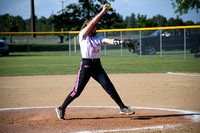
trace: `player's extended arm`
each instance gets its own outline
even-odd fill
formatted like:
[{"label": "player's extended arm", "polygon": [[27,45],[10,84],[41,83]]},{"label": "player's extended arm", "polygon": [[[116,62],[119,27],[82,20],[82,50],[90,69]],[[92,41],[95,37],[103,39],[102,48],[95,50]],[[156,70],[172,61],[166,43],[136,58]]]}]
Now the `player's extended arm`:
[{"label": "player's extended arm", "polygon": [[123,46],[133,50],[133,51],[137,49],[136,48],[140,43],[136,40],[127,39],[123,40],[115,39],[105,39],[103,40],[104,42],[102,43],[108,44],[117,45],[121,45],[122,43]]},{"label": "player's extended arm", "polygon": [[[116,42],[114,41],[118,39],[111,39],[106,38],[106,40],[105,38],[103,43],[107,44],[116,45],[115,43]],[[123,40],[118,40],[118,43],[121,44],[123,43]]]},{"label": "player's extended arm", "polygon": [[88,36],[88,34],[94,26],[102,16],[108,9],[107,8],[107,2],[103,7],[100,13],[93,18],[86,27],[83,32],[83,36],[84,38],[87,34]]}]

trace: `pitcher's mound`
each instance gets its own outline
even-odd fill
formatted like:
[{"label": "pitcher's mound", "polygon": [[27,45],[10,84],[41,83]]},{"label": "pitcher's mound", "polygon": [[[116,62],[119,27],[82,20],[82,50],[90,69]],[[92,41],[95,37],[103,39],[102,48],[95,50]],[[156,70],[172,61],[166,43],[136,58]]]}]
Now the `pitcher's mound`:
[{"label": "pitcher's mound", "polygon": [[68,107],[66,111],[66,115],[65,116],[66,120],[59,120],[55,112],[55,108],[31,108],[23,109],[5,110],[1,110],[0,113],[1,124],[0,125],[0,132],[18,132],[22,133],[33,132],[46,132],[50,133],[50,132],[54,133],[59,132],[57,133],[70,132],[83,132],[85,131],[90,132],[124,131],[128,131],[139,130],[160,128],[164,129],[182,125],[183,124],[192,123],[193,121],[190,117],[199,116],[200,114],[189,113],[185,114],[185,113],[179,111],[167,110],[163,110],[143,108],[132,108],[136,113],[133,115],[119,115],[119,109],[115,107]]}]

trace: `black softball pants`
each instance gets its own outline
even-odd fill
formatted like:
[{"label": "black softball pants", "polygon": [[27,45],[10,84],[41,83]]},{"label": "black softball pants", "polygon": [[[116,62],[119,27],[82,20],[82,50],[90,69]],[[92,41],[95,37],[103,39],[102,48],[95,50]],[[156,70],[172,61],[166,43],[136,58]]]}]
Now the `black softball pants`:
[{"label": "black softball pants", "polygon": [[111,97],[117,104],[120,108],[124,108],[125,106],[121,100],[121,99],[118,94],[115,88],[110,80],[108,76],[104,70],[101,64],[100,59],[82,59],[75,84],[75,86],[72,92],[69,94],[60,108],[61,110],[65,110],[68,105],[76,98],[80,95],[83,90],[88,82],[90,78],[90,77],[94,78],[97,82],[101,84],[101,85],[104,89]]}]

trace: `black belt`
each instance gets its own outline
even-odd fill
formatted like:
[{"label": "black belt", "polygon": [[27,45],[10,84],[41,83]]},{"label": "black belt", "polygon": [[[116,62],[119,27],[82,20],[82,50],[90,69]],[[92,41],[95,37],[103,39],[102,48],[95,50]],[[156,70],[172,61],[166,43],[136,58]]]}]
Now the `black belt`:
[{"label": "black belt", "polygon": [[82,61],[92,61],[93,62],[100,61],[100,58],[95,59],[89,58],[82,58]]}]

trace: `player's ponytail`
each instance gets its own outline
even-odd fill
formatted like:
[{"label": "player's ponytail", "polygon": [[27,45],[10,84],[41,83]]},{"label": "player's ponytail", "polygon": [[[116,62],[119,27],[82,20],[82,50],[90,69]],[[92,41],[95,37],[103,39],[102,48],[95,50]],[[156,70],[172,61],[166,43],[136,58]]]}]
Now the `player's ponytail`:
[{"label": "player's ponytail", "polygon": [[86,27],[89,23],[89,20],[86,20],[82,26],[80,30],[80,31]]},{"label": "player's ponytail", "polygon": [[[86,20],[82,26],[80,30],[80,31],[86,27],[89,23],[89,20]],[[79,34],[77,37],[78,40],[79,36]]]}]

